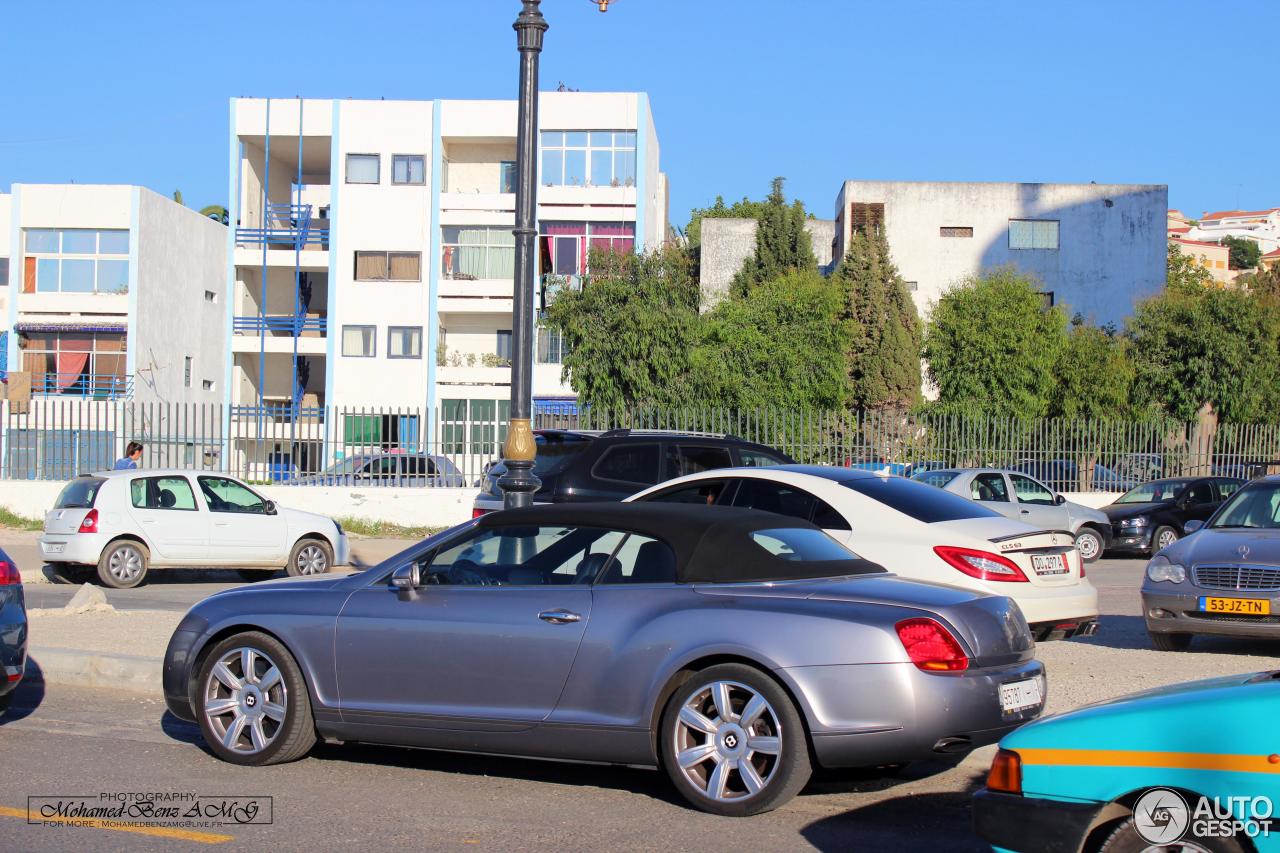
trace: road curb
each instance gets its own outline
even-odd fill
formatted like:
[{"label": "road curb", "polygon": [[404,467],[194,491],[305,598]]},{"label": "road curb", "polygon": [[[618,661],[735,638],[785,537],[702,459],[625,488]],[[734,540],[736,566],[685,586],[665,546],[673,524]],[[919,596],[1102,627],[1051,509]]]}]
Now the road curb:
[{"label": "road curb", "polygon": [[28,662],[24,680],[84,687],[108,687],[158,695],[162,693],[162,658],[98,653],[84,650],[33,646],[28,648]]}]

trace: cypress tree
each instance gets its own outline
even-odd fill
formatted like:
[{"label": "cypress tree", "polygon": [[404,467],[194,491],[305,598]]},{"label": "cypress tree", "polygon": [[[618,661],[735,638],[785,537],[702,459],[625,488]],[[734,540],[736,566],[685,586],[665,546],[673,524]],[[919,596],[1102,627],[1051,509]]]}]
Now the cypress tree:
[{"label": "cypress tree", "polygon": [[773,181],[771,191],[757,216],[758,226],[754,258],[746,262],[735,278],[733,290],[736,295],[744,296],[757,284],[775,279],[788,271],[813,271],[816,267],[809,234],[804,227],[806,215],[803,203],[798,200],[788,206],[783,190],[785,179],[777,176]]}]

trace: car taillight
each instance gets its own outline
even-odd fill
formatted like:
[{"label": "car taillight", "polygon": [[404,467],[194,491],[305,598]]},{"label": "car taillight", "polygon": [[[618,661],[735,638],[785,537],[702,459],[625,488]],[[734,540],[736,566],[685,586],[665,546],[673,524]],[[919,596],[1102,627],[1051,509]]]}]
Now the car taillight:
[{"label": "car taillight", "polygon": [[482,509],[478,508],[473,508],[473,512],[472,517],[474,519],[479,518],[486,514],[487,510]]},{"label": "car taillight", "polygon": [[18,585],[22,583],[19,571],[15,565],[6,561],[0,561],[0,585]]},{"label": "car taillight", "polygon": [[912,618],[897,623],[895,629],[911,661],[921,670],[935,672],[962,671],[968,668],[969,660],[956,639],[937,621],[927,618]]},{"label": "car taillight", "polygon": [[995,756],[987,777],[986,785],[989,790],[1021,795],[1021,765],[1019,753],[1004,749],[999,749]]},{"label": "car taillight", "polygon": [[98,533],[98,511],[95,509],[90,509],[83,518],[78,530],[79,533]]},{"label": "car taillight", "polygon": [[954,568],[969,576],[983,580],[1009,582],[1028,582],[1027,578],[1021,569],[1006,557],[994,553],[961,547],[947,546],[937,546],[933,549],[937,555]]}]

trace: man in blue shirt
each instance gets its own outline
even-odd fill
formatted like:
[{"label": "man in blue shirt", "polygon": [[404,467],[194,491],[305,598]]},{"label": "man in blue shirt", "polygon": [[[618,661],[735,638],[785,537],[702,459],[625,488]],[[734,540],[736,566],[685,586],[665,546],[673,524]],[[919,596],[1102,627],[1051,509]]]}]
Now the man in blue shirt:
[{"label": "man in blue shirt", "polygon": [[143,445],[136,441],[130,441],[126,448],[126,455],[114,463],[113,470],[118,470],[137,469],[142,455]]}]

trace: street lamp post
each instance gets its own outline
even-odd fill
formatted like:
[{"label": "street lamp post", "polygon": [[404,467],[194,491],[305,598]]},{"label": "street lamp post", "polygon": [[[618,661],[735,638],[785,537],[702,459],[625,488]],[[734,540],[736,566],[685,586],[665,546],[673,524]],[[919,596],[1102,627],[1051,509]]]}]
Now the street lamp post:
[{"label": "street lamp post", "polygon": [[536,227],[536,146],[538,95],[538,63],[547,24],[539,8],[540,0],[523,0],[523,8],[514,24],[520,56],[520,73],[517,141],[517,168],[512,347],[510,422],[503,448],[505,471],[498,483],[504,494],[504,507],[509,509],[529,506],[541,483],[533,472],[536,448],[531,426],[532,348]]},{"label": "street lamp post", "polygon": [[[513,310],[510,421],[503,449],[505,472],[497,482],[504,495],[504,508],[511,509],[529,506],[541,483],[533,471],[536,453],[536,444],[531,427],[536,229],[538,69],[544,34],[549,27],[540,11],[540,0],[523,0],[523,7],[514,24],[520,56],[520,71],[517,139],[517,168]],[[613,0],[590,0],[604,13]]]}]

